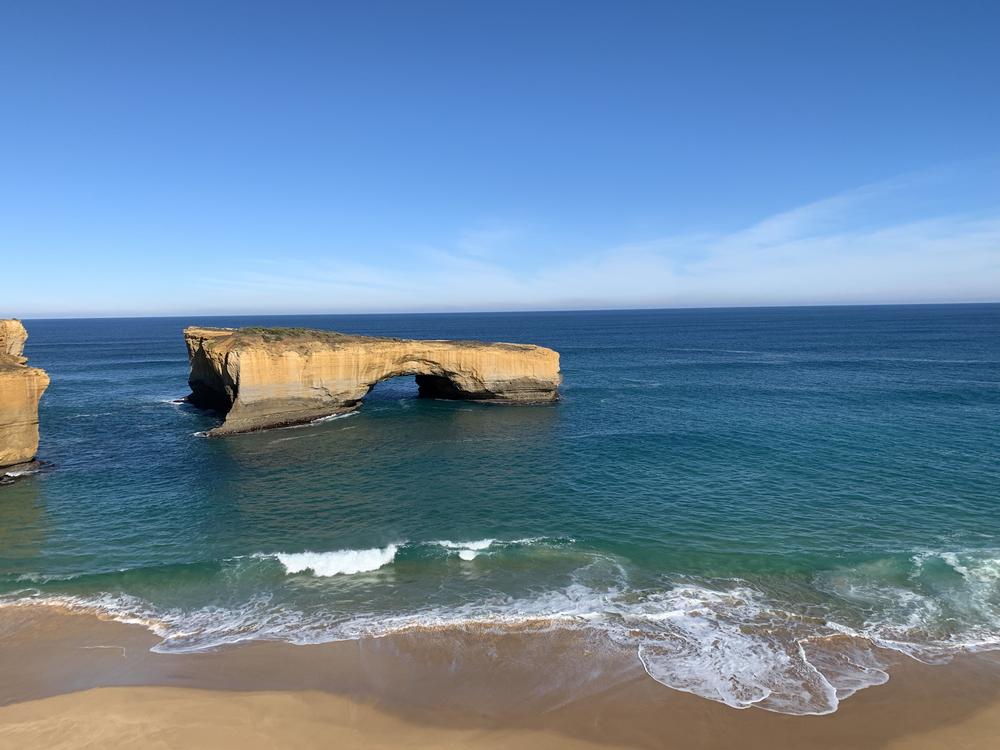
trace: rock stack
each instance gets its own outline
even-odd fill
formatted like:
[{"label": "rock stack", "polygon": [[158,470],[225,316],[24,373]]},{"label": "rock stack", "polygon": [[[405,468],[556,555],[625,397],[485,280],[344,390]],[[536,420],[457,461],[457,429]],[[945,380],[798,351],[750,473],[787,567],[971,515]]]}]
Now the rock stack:
[{"label": "rock stack", "polygon": [[44,370],[27,366],[27,359],[21,355],[28,335],[20,320],[0,320],[0,467],[8,467],[32,462],[37,454],[39,440],[38,405],[41,397],[49,383],[49,378]]}]

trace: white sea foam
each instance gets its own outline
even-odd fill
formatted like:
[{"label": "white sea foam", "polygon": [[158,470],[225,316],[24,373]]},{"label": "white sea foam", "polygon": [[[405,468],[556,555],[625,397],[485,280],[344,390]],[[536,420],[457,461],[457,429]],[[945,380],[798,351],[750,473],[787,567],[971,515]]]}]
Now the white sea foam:
[{"label": "white sea foam", "polygon": [[[470,561],[476,558],[480,552],[494,548],[498,549],[533,545],[553,541],[543,537],[534,537],[511,540],[500,540],[493,538],[487,538],[479,540],[465,541],[439,540],[431,543],[457,553],[460,559]],[[571,543],[575,540],[569,539],[567,543]]]},{"label": "white sea foam", "polygon": [[33,469],[31,470],[22,470],[8,471],[4,473],[5,477],[15,478],[37,474],[39,473],[39,469]]},{"label": "white sea foam", "polygon": [[511,546],[528,546],[540,544],[572,544],[577,541],[573,538],[564,538],[534,537],[516,539],[504,541],[503,544]]},{"label": "white sea foam", "polygon": [[345,413],[337,413],[316,418],[305,422],[287,425],[281,427],[269,428],[275,431],[283,431],[300,430],[315,425],[346,418],[358,415],[360,412],[357,410]]},{"label": "white sea foam", "polygon": [[299,573],[308,571],[317,576],[324,577],[339,575],[347,575],[376,570],[394,561],[399,545],[391,544],[386,547],[356,550],[351,549],[326,552],[277,553],[273,555],[284,567],[289,574]]},{"label": "white sea foam", "polygon": [[937,556],[969,582],[974,584],[983,583],[995,583],[1000,582],[1000,556],[978,556],[971,553],[963,554],[952,552],[940,552]]},{"label": "white sea foam", "polygon": [[319,424],[327,422],[346,418],[359,415],[361,413],[357,410],[345,413],[337,413],[317,418],[310,421],[309,424]]},{"label": "white sea foam", "polygon": [[476,558],[480,552],[489,548],[497,540],[490,538],[480,540],[465,542],[456,542],[448,540],[440,540],[434,543],[449,550],[456,551],[460,559],[464,561],[470,561]]},{"label": "white sea foam", "polygon": [[65,581],[74,580],[80,576],[72,574],[48,574],[33,572],[18,574],[14,580],[18,582],[39,583],[46,583],[56,581]]},{"label": "white sea foam", "polygon": [[857,632],[881,646],[899,651],[921,661],[932,663],[947,661],[957,652],[1000,648],[1000,554],[995,550],[967,550],[963,551],[923,551],[912,556],[905,576],[900,575],[899,562],[887,559],[817,577],[817,587],[871,612]]},{"label": "white sea foam", "polygon": [[450,549],[459,549],[482,550],[487,549],[497,540],[490,538],[475,541],[461,542],[456,542],[448,540],[439,540],[434,544]]},{"label": "white sea foam", "polygon": [[458,606],[429,608],[409,613],[366,614],[339,618],[328,613],[309,614],[273,604],[268,596],[257,596],[240,607],[158,611],[141,600],[129,596],[51,597],[18,600],[94,611],[119,621],[143,625],[163,639],[153,649],[158,652],[194,652],[249,640],[278,639],[300,644],[383,636],[416,629],[491,628],[501,631],[529,626],[538,631],[580,626],[604,632],[611,642],[635,651],[649,675],[659,683],[739,708],[753,706],[789,714],[826,714],[836,709],[840,699],[861,688],[884,682],[886,676],[872,653],[851,641],[852,650],[841,648],[824,658],[821,642],[803,622],[766,606],[759,594],[744,586],[723,592],[695,586],[679,587],[663,594],[639,597],[613,587],[598,589],[575,582],[566,587],[521,598],[498,596]]},{"label": "white sea foam", "polygon": [[651,597],[641,606],[622,613],[638,644],[638,654],[648,674],[660,683],[741,709],[753,706],[786,714],[823,714],[835,711],[839,703],[838,681],[847,693],[883,681],[881,672],[865,664],[865,670],[844,670],[844,661],[829,660],[838,667],[836,680],[821,671],[807,653],[806,645],[831,634],[822,621],[809,622],[774,607],[753,589],[741,585],[723,592],[698,586],[681,586],[661,595]]},{"label": "white sea foam", "polygon": [[[260,594],[237,606],[162,610],[129,596],[56,597],[39,593],[0,598],[0,605],[37,603],[88,609],[118,620],[144,625],[162,638],[155,651],[190,652],[246,640],[278,639],[300,644],[383,636],[416,629],[529,627],[533,629],[584,628],[604,635],[612,643],[633,651],[649,675],[664,685],[739,708],[755,707],[787,714],[828,714],[855,691],[887,681],[886,648],[930,662],[963,651],[1000,647],[1000,622],[996,621],[1000,555],[944,551],[915,557],[911,569],[889,560],[832,572],[818,579],[819,589],[862,606],[851,611],[869,612],[867,620],[838,621],[832,608],[825,616],[811,617],[780,604],[750,584],[737,580],[667,583],[659,590],[630,588],[627,570],[620,559],[599,554],[573,572],[568,585],[517,597],[499,591],[469,602],[396,612],[336,613],[328,609],[304,612]],[[280,561],[286,572],[330,576],[375,570],[393,561],[403,543],[382,548],[253,556]],[[441,540],[412,546],[478,553],[540,540],[480,540],[464,541]],[[917,588],[928,575],[935,585],[950,581],[955,587],[934,593]],[[954,631],[953,611],[958,605],[970,620]]]}]

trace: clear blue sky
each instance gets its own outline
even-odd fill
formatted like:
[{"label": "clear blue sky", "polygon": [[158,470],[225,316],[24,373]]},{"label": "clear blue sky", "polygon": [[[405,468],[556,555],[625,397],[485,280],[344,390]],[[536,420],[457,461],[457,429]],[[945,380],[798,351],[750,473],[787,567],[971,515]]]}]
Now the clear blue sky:
[{"label": "clear blue sky", "polygon": [[31,2],[0,4],[0,316],[466,310],[1000,300],[1000,3],[990,2],[373,2]]}]

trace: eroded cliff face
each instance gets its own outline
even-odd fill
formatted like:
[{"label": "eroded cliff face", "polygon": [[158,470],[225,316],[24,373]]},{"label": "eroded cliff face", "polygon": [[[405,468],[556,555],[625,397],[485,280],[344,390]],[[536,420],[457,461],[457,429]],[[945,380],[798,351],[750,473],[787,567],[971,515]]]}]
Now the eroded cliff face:
[{"label": "eroded cliff face", "polygon": [[558,352],[534,345],[434,340],[413,340],[358,336],[304,329],[222,329],[190,327],[184,331],[192,370],[189,378],[191,403],[225,413],[225,422],[209,434],[221,435],[295,424],[353,410],[376,382],[401,375],[416,375],[421,396],[519,404],[551,402],[557,399],[560,380]]},{"label": "eroded cliff face", "polygon": [[26,366],[27,360],[21,355],[28,334],[19,320],[0,320],[0,468],[32,461],[37,453],[39,439],[38,420],[38,403],[50,381],[44,370]]}]

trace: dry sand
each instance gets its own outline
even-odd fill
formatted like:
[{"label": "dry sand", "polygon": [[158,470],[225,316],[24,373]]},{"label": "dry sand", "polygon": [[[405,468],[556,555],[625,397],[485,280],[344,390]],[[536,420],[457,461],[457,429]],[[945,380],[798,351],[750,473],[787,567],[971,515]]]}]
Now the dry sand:
[{"label": "dry sand", "polygon": [[346,698],[316,691],[240,693],[179,688],[142,687],[138,688],[103,688],[0,708],[0,747],[33,750],[68,748],[213,748],[239,750],[282,748],[466,748],[592,748],[601,746],[547,731],[433,727],[421,726]]},{"label": "dry sand", "polygon": [[645,675],[629,654],[617,653],[578,633],[419,633],[384,639],[309,646],[256,642],[201,654],[155,654],[148,650],[158,640],[144,628],[100,621],[91,616],[36,608],[10,608],[0,611],[0,748],[240,748],[527,748],[684,748],[895,750],[992,750],[1000,747],[1000,658],[989,655],[963,657],[946,666],[926,666],[905,659],[893,667],[890,683],[863,691],[845,702],[834,715],[792,718],[756,709],[740,711],[660,686]]},{"label": "dry sand", "polygon": [[[246,693],[178,688],[140,687],[132,688],[101,688],[0,708],[0,747],[28,750],[100,748],[217,748],[221,750],[261,750],[273,748],[432,748],[542,748],[550,750],[631,747],[611,741],[576,738],[553,729],[433,727],[417,724],[351,699],[315,691],[256,692]],[[986,750],[1000,746],[1000,701],[956,722],[898,737],[878,746],[891,750]],[[661,748],[744,747],[742,741],[732,745],[691,743],[682,724],[664,727]],[[804,744],[785,745],[787,739],[777,734],[765,741],[773,748],[876,747],[872,745],[830,744],[816,737]]]}]

